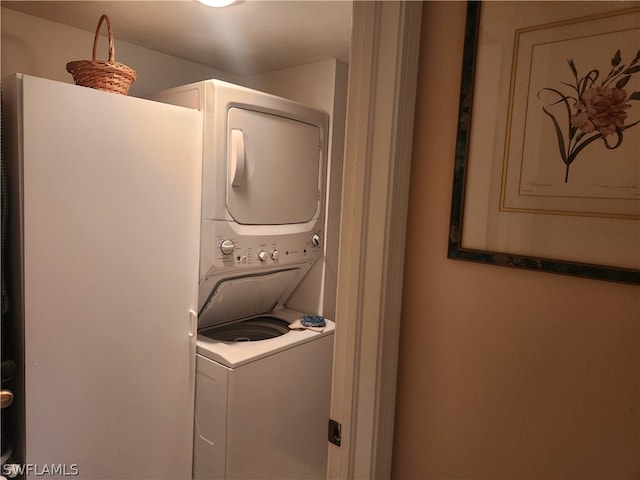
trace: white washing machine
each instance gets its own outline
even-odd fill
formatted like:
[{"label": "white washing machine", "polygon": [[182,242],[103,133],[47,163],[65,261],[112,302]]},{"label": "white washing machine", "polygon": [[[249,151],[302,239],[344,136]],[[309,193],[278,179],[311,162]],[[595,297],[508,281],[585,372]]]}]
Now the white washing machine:
[{"label": "white washing machine", "polygon": [[[197,342],[194,454],[194,478],[223,479],[325,479],[328,449],[327,434],[330,401],[334,323],[327,320],[323,331],[291,330],[288,326],[303,314],[282,307],[292,280],[303,273],[291,268],[246,276],[220,279],[207,306],[207,315],[222,316],[227,315],[244,317],[240,320],[199,330]],[[258,315],[244,315],[274,304],[276,305]],[[233,305],[231,312],[225,305]]]},{"label": "white washing machine", "polygon": [[223,479],[325,479],[327,460],[327,424],[329,417],[334,324],[328,320],[323,332],[289,330],[288,324],[300,317],[300,313],[278,308],[268,315],[247,320],[212,331],[203,331],[198,336],[196,362],[196,392],[193,478]]},{"label": "white washing machine", "polygon": [[327,459],[327,423],[329,416],[330,369],[333,344],[333,326],[323,334],[308,332],[291,332],[279,338],[259,342],[277,347],[277,351],[259,353],[252,344],[238,345],[234,356],[244,361],[243,353],[255,359],[234,367],[210,359],[220,355],[216,348],[220,342],[204,337],[198,341],[196,393],[193,477],[197,479],[325,479]]},{"label": "white washing machine", "polygon": [[334,324],[328,320],[323,332],[289,330],[289,324],[303,315],[285,308],[287,300],[315,262],[323,257],[323,245],[328,119],[327,114],[292,101],[217,80],[210,80],[158,93],[152,99],[202,110],[204,123],[202,209],[194,448],[194,478],[303,480],[326,478]]}]

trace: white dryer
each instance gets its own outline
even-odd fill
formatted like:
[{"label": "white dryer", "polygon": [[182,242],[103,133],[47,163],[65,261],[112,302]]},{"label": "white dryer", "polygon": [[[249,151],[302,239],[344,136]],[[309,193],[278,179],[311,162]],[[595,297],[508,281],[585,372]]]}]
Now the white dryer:
[{"label": "white dryer", "polygon": [[203,111],[204,128],[203,133],[202,207],[200,275],[200,311],[212,293],[214,278],[222,272],[238,272],[269,267],[284,267],[292,264],[313,263],[323,256],[323,243],[329,119],[326,113],[290,100],[218,80],[208,80],[155,93],[150,98]]},{"label": "white dryer", "polygon": [[194,478],[261,479],[325,479],[328,448],[327,431],[329,416],[334,324],[328,320],[323,332],[289,330],[289,324],[303,314],[286,309],[286,302],[314,263],[324,255],[323,241],[327,150],[328,114],[291,101],[214,79],[154,94],[152,99],[202,110],[204,120],[202,190],[202,207],[194,449]]}]

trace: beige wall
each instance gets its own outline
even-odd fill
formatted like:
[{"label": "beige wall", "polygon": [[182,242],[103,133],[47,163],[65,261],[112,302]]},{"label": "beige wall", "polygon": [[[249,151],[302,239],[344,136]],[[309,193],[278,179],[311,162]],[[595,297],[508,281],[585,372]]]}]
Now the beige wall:
[{"label": "beige wall", "polygon": [[[1,59],[2,77],[18,72],[73,84],[73,78],[64,68],[69,61],[91,59],[94,38],[95,34],[2,7],[1,11],[2,53]],[[115,44],[115,60],[135,69],[139,77],[128,93],[133,96],[140,96],[158,90],[213,77],[231,81],[235,80],[234,76],[208,67],[157,52],[118,40],[117,25],[113,25]],[[98,44],[97,59],[104,59],[108,58],[108,45],[104,35]],[[102,34],[107,31],[104,25]]]},{"label": "beige wall", "polygon": [[465,10],[464,2],[425,2],[409,219],[400,358],[393,477],[399,479],[640,479],[640,288],[633,286],[449,260],[446,256]]}]

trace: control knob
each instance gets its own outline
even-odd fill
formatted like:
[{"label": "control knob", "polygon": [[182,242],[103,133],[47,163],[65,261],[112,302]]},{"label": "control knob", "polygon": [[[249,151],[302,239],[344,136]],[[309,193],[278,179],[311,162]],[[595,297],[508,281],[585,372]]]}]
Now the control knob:
[{"label": "control knob", "polygon": [[320,236],[317,234],[313,234],[311,238],[311,242],[313,246],[317,246],[316,247],[320,245]]},{"label": "control knob", "polygon": [[279,256],[279,251],[276,249],[274,249],[271,253],[270,255],[272,260],[278,260]]},{"label": "control knob", "polygon": [[234,252],[235,245],[233,241],[229,240],[225,240],[221,243],[220,248],[221,252],[225,255],[229,255]]},{"label": "control knob", "polygon": [[267,260],[268,256],[267,252],[263,251],[260,251],[258,254],[258,259],[260,262],[264,262]]}]

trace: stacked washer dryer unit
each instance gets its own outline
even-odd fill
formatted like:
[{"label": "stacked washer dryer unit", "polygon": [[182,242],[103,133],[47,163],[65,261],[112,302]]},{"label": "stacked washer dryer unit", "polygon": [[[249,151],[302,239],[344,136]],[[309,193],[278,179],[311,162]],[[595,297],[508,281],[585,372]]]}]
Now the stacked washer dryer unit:
[{"label": "stacked washer dryer unit", "polygon": [[197,344],[194,455],[194,478],[325,479],[334,325],[329,320],[323,332],[289,329],[289,324],[303,314],[285,308],[286,301],[314,263],[323,256],[324,205],[326,177],[328,115],[298,103],[217,80],[210,80],[158,93],[152,98],[204,111],[203,184],[198,332]]}]

